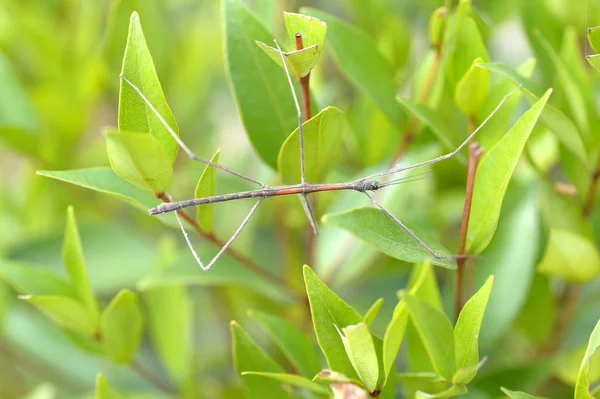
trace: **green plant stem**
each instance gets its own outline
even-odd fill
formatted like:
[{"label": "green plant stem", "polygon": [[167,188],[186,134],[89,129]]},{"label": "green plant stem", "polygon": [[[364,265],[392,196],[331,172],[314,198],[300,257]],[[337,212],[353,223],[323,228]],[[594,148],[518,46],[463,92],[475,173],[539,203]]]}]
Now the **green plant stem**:
[{"label": "green plant stem", "polygon": [[[466,240],[471,209],[474,185],[477,167],[482,151],[478,143],[474,142],[469,145],[469,158],[467,176],[466,191],[462,219],[459,243],[458,255],[466,255]],[[465,264],[467,259],[464,257],[457,258],[457,268],[455,276],[455,320],[457,320],[463,306],[464,274]]]},{"label": "green plant stem", "polygon": [[[266,279],[272,282],[296,297],[299,296],[285,281],[274,275],[268,272],[263,268],[259,266],[250,259],[229,247],[226,251],[230,256],[238,261],[250,270],[256,273]],[[202,230],[195,219],[182,210],[177,210],[177,213],[190,225],[197,231],[199,235],[206,239],[220,248],[224,246],[225,242],[219,239],[211,232],[206,232]],[[155,196],[163,202],[170,202],[170,198],[163,193],[160,193]]]},{"label": "green plant stem", "polygon": [[132,360],[129,364],[130,369],[143,379],[149,383],[160,391],[169,394],[176,394],[177,390],[173,388],[170,384],[157,375],[150,371],[146,369],[136,360]]},{"label": "green plant stem", "polygon": [[596,194],[600,178],[600,151],[599,149],[595,166],[590,176],[590,183],[589,188],[586,199],[584,205],[583,211],[585,217],[589,217],[591,214],[594,206]]}]

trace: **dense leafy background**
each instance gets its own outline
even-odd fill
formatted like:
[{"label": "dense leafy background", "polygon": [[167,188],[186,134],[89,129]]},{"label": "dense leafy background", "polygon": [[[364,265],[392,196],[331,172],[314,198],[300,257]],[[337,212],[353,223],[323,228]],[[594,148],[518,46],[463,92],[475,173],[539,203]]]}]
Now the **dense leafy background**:
[{"label": "dense leafy background", "polygon": [[[310,379],[326,363],[372,387],[399,379],[398,395],[425,388],[443,392],[436,375],[387,375],[395,357],[374,357],[404,343],[397,369],[403,373],[427,372],[465,383],[473,378],[478,358],[488,358],[468,387],[470,398],[525,397],[511,391],[524,391],[556,399],[585,395],[588,383],[598,382],[598,328],[585,351],[600,314],[600,207],[589,193],[600,141],[597,96],[599,75],[583,58],[594,51],[587,45],[586,28],[600,24],[600,6],[593,0],[496,0],[460,2],[443,42],[430,46],[429,18],[442,0],[247,1],[217,0],[2,0],[0,10],[0,398],[66,398],[165,397],[163,390],[176,389],[182,397],[237,398],[245,392],[252,397],[288,397],[278,380],[258,375],[240,376],[238,371],[292,372]],[[274,34],[289,51],[283,10],[310,14],[329,23],[323,53],[311,78],[315,114],[330,120],[336,143],[321,141],[320,127],[310,132],[309,144],[326,152],[318,167],[309,165],[310,177],[331,183],[385,170],[402,140],[409,144],[402,163],[422,161],[455,147],[517,83],[524,85],[477,137],[486,151],[480,162],[467,248],[482,255],[468,284],[468,298],[483,286],[462,318],[479,329],[481,306],[488,305],[479,334],[479,355],[463,343],[476,330],[459,325],[452,331],[454,263],[440,262],[440,268],[414,267],[424,254],[375,211],[358,209],[367,203],[358,193],[323,194],[316,200],[321,229],[312,256],[306,249],[307,224],[298,199],[289,196],[266,201],[234,245],[236,254],[227,254],[206,274],[194,263],[171,217],[149,218],[144,210],[160,203],[147,188],[181,199],[204,193],[251,189],[247,183],[190,161],[181,153],[170,171],[176,152],[167,132],[126,85],[119,97],[121,65],[125,53],[129,68],[122,74],[149,86],[153,101],[168,121],[176,120],[181,137],[201,156],[214,160],[272,184],[297,180],[295,117],[284,72],[255,43],[255,39],[271,45]],[[456,253],[465,188],[465,154],[435,166],[430,177],[377,194],[389,208],[441,250]],[[230,235],[252,204],[236,201],[191,216],[221,241]],[[277,376],[322,398],[323,385]],[[195,236],[194,241],[205,260],[217,252],[217,246]],[[148,62],[140,27],[128,22],[136,9],[160,84]],[[323,355],[317,350],[305,292],[305,280]],[[322,341],[336,332],[330,317],[342,328],[346,341]],[[127,119],[127,114],[147,118],[143,127]],[[579,372],[582,359],[591,364],[590,376]],[[307,264],[344,302],[327,289],[303,264]],[[437,65],[438,79],[427,89],[433,65]],[[130,154],[134,164],[115,163],[122,154]],[[488,302],[486,292],[489,275],[495,276]],[[146,133],[141,151],[134,132]],[[334,315],[314,308],[334,304]],[[545,108],[546,89],[554,89]],[[448,395],[462,393],[459,383]],[[457,368],[471,366],[457,378]],[[518,128],[509,128],[524,113]],[[140,170],[153,179],[138,178]],[[372,348],[357,356],[357,349]],[[404,139],[413,130],[414,140]]]}]

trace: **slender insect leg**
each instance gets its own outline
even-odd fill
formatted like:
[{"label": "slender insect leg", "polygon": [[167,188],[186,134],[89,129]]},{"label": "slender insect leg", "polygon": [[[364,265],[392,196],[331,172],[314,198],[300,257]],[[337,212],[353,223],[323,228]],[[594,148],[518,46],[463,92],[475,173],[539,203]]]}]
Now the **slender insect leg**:
[{"label": "slender insect leg", "polygon": [[264,198],[260,198],[253,206],[238,228],[230,238],[223,246],[207,265],[205,266],[197,254],[185,229],[177,212],[174,212],[185,239],[188,246],[191,252],[199,266],[205,271],[209,271],[214,264],[233,242],[237,238],[252,216],[263,199]]},{"label": "slender insect leg", "polygon": [[307,198],[305,194],[302,194],[298,195],[298,199],[299,198],[302,205],[305,213],[309,221],[315,235],[318,235],[319,231],[318,230],[318,226],[314,216],[308,202]]},{"label": "slender insect leg", "polygon": [[149,100],[139,88],[123,75],[119,76],[130,86],[135,90],[140,97],[160,121],[180,147],[191,159],[195,160],[214,167],[228,173],[253,183],[257,184],[262,187],[267,187],[264,183],[234,171],[226,167],[203,158],[197,155],[186,145]]},{"label": "slender insect leg", "polygon": [[520,85],[505,95],[495,108],[477,128],[454,150],[451,152],[433,159],[401,168],[393,168],[388,171],[375,174],[359,179],[359,181],[368,180],[374,178],[392,175],[400,172],[431,164],[439,162],[450,158],[456,155],[462,148],[466,146],[471,139],[477,134],[496,113],[508,98],[522,87],[522,85]]}]

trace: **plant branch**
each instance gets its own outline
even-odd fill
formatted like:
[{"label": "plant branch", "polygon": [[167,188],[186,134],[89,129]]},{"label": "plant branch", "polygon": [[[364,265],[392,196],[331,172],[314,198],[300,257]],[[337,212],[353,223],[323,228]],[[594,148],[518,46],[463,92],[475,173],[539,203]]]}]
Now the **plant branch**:
[{"label": "plant branch", "polygon": [[457,263],[457,270],[455,276],[456,281],[455,288],[455,320],[458,320],[458,316],[462,310],[463,302],[463,292],[464,268],[467,258],[461,255],[466,255],[466,240],[471,209],[474,185],[479,159],[482,153],[482,149],[477,142],[472,142],[469,147],[469,157],[465,199],[462,218],[459,245]]},{"label": "plant branch", "polygon": [[[274,275],[268,272],[263,268],[259,266],[250,259],[230,247],[228,247],[226,251],[230,256],[245,266],[245,267],[261,276],[296,296],[296,295],[289,285],[285,281]],[[197,231],[200,236],[206,239],[221,249],[226,243],[219,239],[211,232],[206,232],[202,230],[196,220],[184,211],[180,209],[176,211],[183,219]],[[171,202],[170,198],[164,193],[160,193],[155,196],[165,203]]]},{"label": "plant branch", "polygon": [[584,205],[583,211],[585,216],[588,217],[590,216],[593,209],[597,190],[600,178],[600,150],[597,156],[596,164],[590,176],[590,184],[586,199]]}]

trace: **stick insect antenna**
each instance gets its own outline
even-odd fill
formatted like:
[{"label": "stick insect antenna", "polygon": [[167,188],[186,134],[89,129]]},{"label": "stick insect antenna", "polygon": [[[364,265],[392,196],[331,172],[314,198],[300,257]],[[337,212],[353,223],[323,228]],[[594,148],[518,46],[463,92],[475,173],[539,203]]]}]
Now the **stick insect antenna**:
[{"label": "stick insect antenna", "polygon": [[[298,121],[298,128],[300,147],[300,160],[301,182],[302,186],[306,184],[305,169],[304,139],[303,124],[303,115],[298,101],[293,83],[291,79],[286,60],[277,40],[273,40],[280,54],[282,62],[291,91],[297,113]],[[299,197],[305,213],[313,230],[314,234],[318,234],[318,226],[305,194],[300,194]]]},{"label": "stick insect antenna", "polygon": [[141,89],[131,82],[129,79],[122,75],[119,77],[124,80],[127,84],[133,88],[144,102],[148,106],[184,152],[192,159],[211,166],[238,177],[263,187],[267,187],[264,183],[242,174],[234,171],[226,167],[203,158],[195,154],[181,139],[178,135],[143,93]]}]

